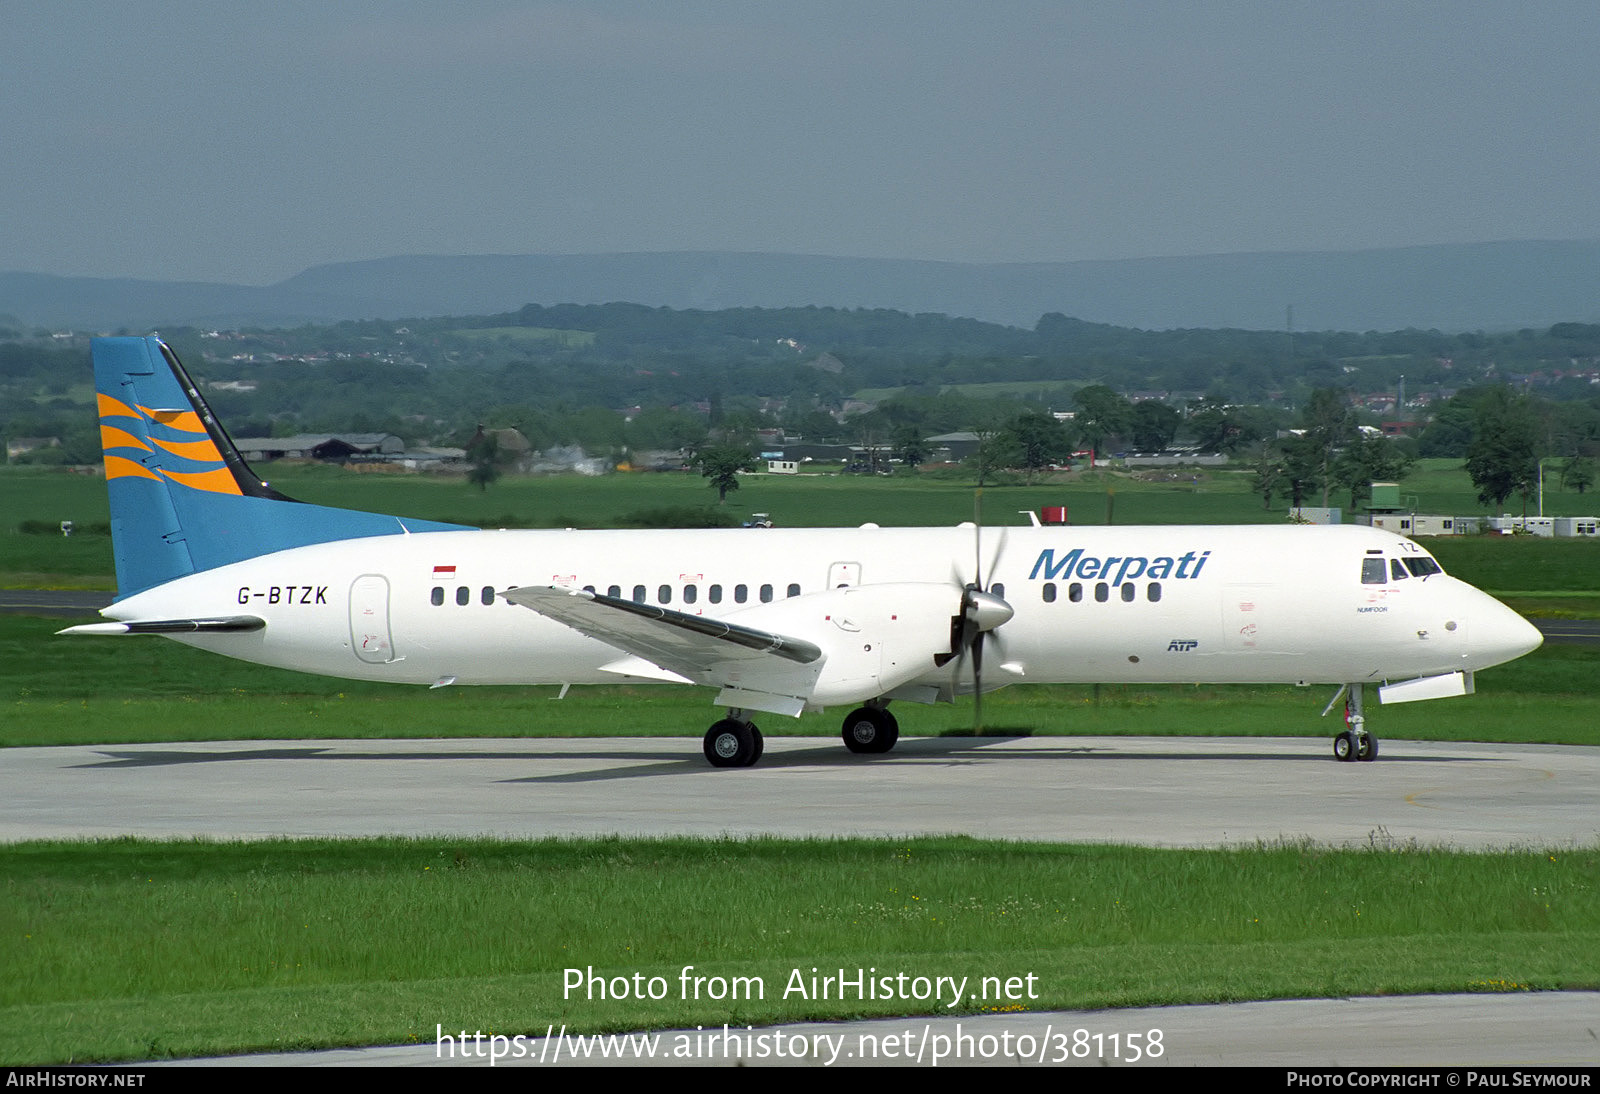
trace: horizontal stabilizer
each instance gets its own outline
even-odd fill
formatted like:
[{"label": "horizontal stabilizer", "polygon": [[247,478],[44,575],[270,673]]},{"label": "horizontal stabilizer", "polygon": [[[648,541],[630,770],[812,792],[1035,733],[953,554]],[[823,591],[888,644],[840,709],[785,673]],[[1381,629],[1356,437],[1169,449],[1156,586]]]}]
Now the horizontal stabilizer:
[{"label": "horizontal stabilizer", "polygon": [[60,635],[105,635],[114,636],[140,634],[153,634],[237,632],[255,631],[265,628],[265,620],[255,616],[242,615],[229,617],[98,623],[73,626],[57,632]]}]

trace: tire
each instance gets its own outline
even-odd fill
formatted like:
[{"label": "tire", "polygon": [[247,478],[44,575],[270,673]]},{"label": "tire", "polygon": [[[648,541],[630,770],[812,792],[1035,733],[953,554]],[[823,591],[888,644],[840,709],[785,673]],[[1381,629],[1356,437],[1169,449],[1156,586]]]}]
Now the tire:
[{"label": "tire", "polygon": [[1372,762],[1377,758],[1379,749],[1377,738],[1368,733],[1364,738],[1362,747],[1358,748],[1358,760],[1364,762]]},{"label": "tire", "polygon": [[1356,746],[1353,734],[1347,730],[1337,735],[1333,741],[1333,750],[1335,758],[1342,762],[1352,762],[1356,760]]},{"label": "tire", "polygon": [[878,754],[885,753],[892,749],[898,740],[898,725],[896,719],[885,710],[863,707],[852,712],[844,721],[840,735],[850,752],[860,754]]},{"label": "tire", "polygon": [[749,766],[758,755],[753,726],[735,719],[724,719],[712,725],[705,735],[703,749],[706,759],[714,767],[725,768]]}]

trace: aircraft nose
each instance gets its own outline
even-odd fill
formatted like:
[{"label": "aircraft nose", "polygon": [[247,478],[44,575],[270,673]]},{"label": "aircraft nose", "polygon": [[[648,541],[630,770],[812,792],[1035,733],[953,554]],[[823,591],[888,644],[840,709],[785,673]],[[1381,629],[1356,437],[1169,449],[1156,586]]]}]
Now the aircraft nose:
[{"label": "aircraft nose", "polygon": [[1473,659],[1482,668],[1513,660],[1537,649],[1544,641],[1540,631],[1519,614],[1497,601],[1486,597],[1487,603],[1475,616],[1471,625],[1471,643]]}]

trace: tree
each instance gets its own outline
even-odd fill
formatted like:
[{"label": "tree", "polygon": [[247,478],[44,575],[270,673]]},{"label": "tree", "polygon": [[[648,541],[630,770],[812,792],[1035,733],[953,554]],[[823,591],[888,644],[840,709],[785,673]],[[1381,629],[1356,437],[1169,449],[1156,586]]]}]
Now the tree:
[{"label": "tree", "polygon": [[1331,470],[1335,452],[1355,442],[1358,436],[1355,419],[1345,392],[1330,388],[1318,388],[1313,391],[1303,411],[1302,420],[1305,429],[1304,440],[1315,452],[1319,463],[1318,478],[1321,486],[1322,506],[1327,507],[1329,490],[1334,481]]},{"label": "tree", "polygon": [[1400,480],[1409,472],[1414,461],[1392,440],[1378,435],[1358,439],[1348,444],[1335,461],[1332,469],[1333,481],[1350,490],[1350,506],[1353,511],[1370,497],[1370,484],[1374,481],[1388,482]]},{"label": "tree", "polygon": [[1070,457],[1072,450],[1071,439],[1063,425],[1053,415],[1029,410],[1015,418],[1006,428],[1006,444],[1017,464],[1028,472],[1030,480],[1036,472]]},{"label": "tree", "polygon": [[1538,462],[1535,450],[1536,422],[1526,396],[1514,396],[1504,386],[1488,391],[1478,405],[1473,439],[1468,451],[1466,467],[1477,489],[1480,502],[1498,510],[1514,491],[1526,492],[1537,479]]},{"label": "tree", "polygon": [[1273,495],[1281,491],[1285,485],[1285,475],[1283,463],[1275,457],[1269,445],[1263,443],[1252,480],[1252,490],[1261,496],[1264,510],[1270,510]]},{"label": "tree", "polygon": [[1182,419],[1179,413],[1175,408],[1154,400],[1143,400],[1133,405],[1130,431],[1133,448],[1142,452],[1158,452],[1167,448],[1175,437]]},{"label": "tree", "polygon": [[471,465],[468,475],[468,482],[476,486],[483,492],[500,477],[501,473],[497,463],[499,457],[498,442],[495,434],[486,431],[480,426],[478,432],[469,443],[467,450],[467,457]]},{"label": "tree", "polygon": [[719,493],[719,505],[724,504],[728,493],[739,488],[738,473],[756,470],[756,461],[749,449],[743,446],[723,443],[702,448],[695,456],[694,465]]},{"label": "tree", "polygon": [[1293,508],[1300,508],[1304,503],[1306,495],[1321,486],[1321,453],[1314,439],[1304,435],[1292,435],[1282,442],[1284,461],[1282,467],[1283,481],[1279,489],[1288,495]]},{"label": "tree", "polygon": [[977,438],[977,448],[963,461],[964,465],[974,471],[976,488],[983,489],[994,471],[1020,462],[1013,437],[1008,430],[988,424],[973,431]]},{"label": "tree", "polygon": [[1258,432],[1245,421],[1243,408],[1231,406],[1220,396],[1207,395],[1190,402],[1188,423],[1189,429],[1199,450],[1203,452],[1234,452],[1257,437]]},{"label": "tree", "polygon": [[892,441],[894,453],[904,466],[914,468],[927,459],[928,448],[920,429],[913,425],[903,425],[895,428]]},{"label": "tree", "polygon": [[694,447],[705,439],[706,423],[697,416],[678,410],[658,406],[643,409],[626,425],[629,448],[668,450]]},{"label": "tree", "polygon": [[1419,455],[1425,458],[1464,458],[1472,440],[1475,417],[1471,393],[1461,393],[1448,400],[1438,411],[1419,437]]},{"label": "tree", "polygon": [[1132,408],[1125,397],[1105,385],[1092,385],[1078,390],[1074,397],[1078,410],[1075,421],[1082,433],[1085,442],[1099,454],[1109,438],[1123,435],[1129,430],[1132,420]]},{"label": "tree", "polygon": [[1568,458],[1563,464],[1561,470],[1561,482],[1564,489],[1574,489],[1581,495],[1594,483],[1594,463],[1588,458],[1574,455]]}]

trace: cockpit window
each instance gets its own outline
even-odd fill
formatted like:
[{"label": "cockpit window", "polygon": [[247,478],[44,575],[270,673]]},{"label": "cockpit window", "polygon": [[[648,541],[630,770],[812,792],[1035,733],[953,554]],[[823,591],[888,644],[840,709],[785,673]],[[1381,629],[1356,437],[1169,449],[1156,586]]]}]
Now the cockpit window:
[{"label": "cockpit window", "polygon": [[1363,584],[1376,584],[1380,585],[1386,583],[1387,570],[1384,558],[1380,557],[1369,557],[1362,560],[1361,579]]},{"label": "cockpit window", "polygon": [[1402,565],[1401,560],[1397,559],[1390,559],[1390,568],[1391,578],[1396,581],[1405,580],[1410,576]]},{"label": "cockpit window", "polygon": [[1424,577],[1434,574],[1443,573],[1442,569],[1436,561],[1428,557],[1408,557],[1403,560],[1406,568],[1413,576]]}]

